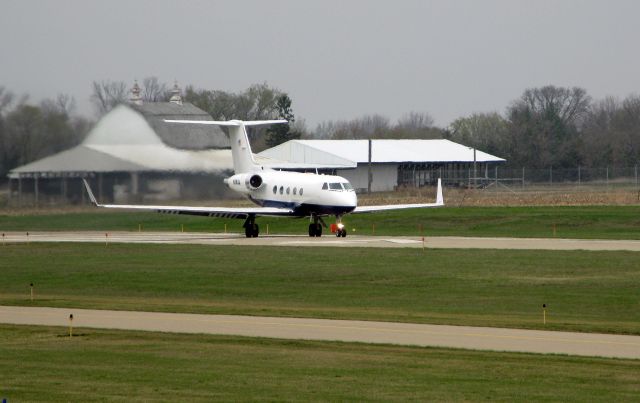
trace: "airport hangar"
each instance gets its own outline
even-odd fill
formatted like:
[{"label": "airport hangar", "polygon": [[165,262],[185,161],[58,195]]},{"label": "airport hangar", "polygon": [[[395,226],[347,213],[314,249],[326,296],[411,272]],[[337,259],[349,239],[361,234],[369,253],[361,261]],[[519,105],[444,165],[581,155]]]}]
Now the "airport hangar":
[{"label": "airport hangar", "polygon": [[[142,102],[135,85],[130,103],[118,106],[101,118],[82,143],[73,148],[14,169],[9,174],[10,203],[14,206],[40,204],[84,203],[86,197],[79,178],[88,178],[101,201],[120,203],[151,203],[164,200],[202,200],[226,197],[229,193],[221,180],[231,174],[232,163],[228,137],[216,126],[166,124],[163,119],[212,120],[210,115],[191,104],[182,102],[177,85],[170,102]],[[259,163],[277,169],[338,174],[348,179],[358,191],[390,191],[403,186],[413,187],[432,185],[439,176],[448,185],[465,184],[475,164],[477,176],[487,176],[491,165],[503,163],[502,159],[448,140],[292,140],[255,155]]]},{"label": "airport hangar", "polygon": [[486,180],[493,174],[492,167],[503,164],[506,160],[445,139],[376,139],[372,140],[291,140],[257,154],[274,160],[287,161],[294,164],[330,165],[339,166],[329,172],[343,177],[350,181],[358,192],[373,191],[393,191],[400,187],[418,187],[435,185],[438,178],[442,178],[444,185],[467,185],[469,178],[480,178]]}]

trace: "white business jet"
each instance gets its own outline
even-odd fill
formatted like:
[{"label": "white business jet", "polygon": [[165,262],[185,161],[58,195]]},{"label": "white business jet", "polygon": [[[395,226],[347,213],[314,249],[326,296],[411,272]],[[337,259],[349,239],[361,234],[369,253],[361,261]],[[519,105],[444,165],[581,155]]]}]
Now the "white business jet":
[{"label": "white business jet", "polygon": [[336,216],[336,237],[345,237],[347,233],[341,218],[346,214],[366,213],[399,209],[439,207],[444,205],[441,182],[438,178],[436,203],[369,206],[358,207],[356,193],[349,181],[339,176],[281,171],[274,170],[256,163],[253,157],[246,130],[246,126],[254,126],[287,123],[287,120],[247,121],[234,120],[221,121],[164,120],[169,123],[182,124],[215,125],[228,127],[231,145],[234,173],[231,177],[224,179],[224,183],[231,189],[246,196],[260,207],[246,208],[169,206],[99,204],[92,192],[87,181],[83,180],[91,201],[96,207],[155,211],[161,213],[244,219],[245,237],[258,237],[259,227],[255,219],[260,216],[310,217],[309,237],[320,237],[325,224],[322,217]]}]

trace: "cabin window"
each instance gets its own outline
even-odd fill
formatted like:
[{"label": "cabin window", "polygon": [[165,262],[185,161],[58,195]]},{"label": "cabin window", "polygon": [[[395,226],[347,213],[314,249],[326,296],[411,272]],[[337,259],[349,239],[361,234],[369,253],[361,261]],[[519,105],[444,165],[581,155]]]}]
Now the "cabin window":
[{"label": "cabin window", "polygon": [[343,183],[344,189],[349,190],[353,190],[353,188],[351,184],[347,182],[348,183]]},{"label": "cabin window", "polygon": [[293,189],[293,195],[296,195],[297,193],[297,189],[295,186]]},{"label": "cabin window", "polygon": [[329,186],[330,189],[333,190],[343,190],[342,185],[339,183],[330,183]]},{"label": "cabin window", "polygon": [[303,188],[301,188],[299,192],[299,195],[302,196],[303,194]]},{"label": "cabin window", "polygon": [[279,190],[279,193],[282,195],[284,191],[284,189],[282,185]]},{"label": "cabin window", "polygon": [[328,184],[326,183],[324,183],[322,187],[323,190],[327,190],[328,188]]},{"label": "cabin window", "polygon": [[290,193],[290,187],[287,187],[286,192],[287,195],[291,194]]},{"label": "cabin window", "polygon": [[276,194],[277,192],[277,185],[273,187],[273,193]]}]

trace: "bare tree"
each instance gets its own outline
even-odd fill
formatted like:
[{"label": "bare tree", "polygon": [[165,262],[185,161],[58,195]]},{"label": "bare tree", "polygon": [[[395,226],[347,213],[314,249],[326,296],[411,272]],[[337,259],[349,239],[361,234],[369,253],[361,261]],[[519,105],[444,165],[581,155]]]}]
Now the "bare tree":
[{"label": "bare tree", "polygon": [[5,110],[9,107],[14,100],[14,94],[6,89],[4,86],[0,86],[0,116],[2,115]]},{"label": "bare tree", "polygon": [[233,93],[217,90],[198,90],[191,86],[187,86],[185,93],[185,100],[192,103],[207,112],[215,119],[267,120],[276,117],[278,110],[276,104],[278,98],[285,94],[277,89],[269,87],[266,83],[261,84],[254,84],[244,91],[240,93]]},{"label": "bare tree", "polygon": [[168,87],[166,83],[160,83],[157,77],[153,76],[151,77],[147,77],[143,79],[142,93],[141,96],[144,102],[166,102],[168,99],[168,93],[169,95]]},{"label": "bare tree", "polygon": [[127,85],[122,81],[112,81],[102,81],[101,82],[93,81],[92,85],[93,89],[93,93],[90,100],[93,102],[99,116],[104,115],[116,106],[127,102],[128,98],[128,94]]},{"label": "bare tree", "polygon": [[583,154],[580,149],[579,128],[587,114],[591,99],[584,89],[576,87],[570,88],[547,86],[539,88],[527,89],[519,99],[513,102],[507,111],[510,129],[510,139],[512,143],[510,149],[511,154],[506,156],[510,161],[519,165],[525,165],[537,168],[556,167],[575,167],[583,161]]},{"label": "bare tree", "polygon": [[490,153],[495,153],[502,156],[509,148],[507,139],[508,127],[508,122],[496,112],[492,113],[476,113],[466,117],[456,119],[450,126],[449,132],[451,140],[458,142],[465,145],[477,148]]},{"label": "bare tree", "polygon": [[526,111],[543,117],[558,118],[566,125],[571,124],[577,124],[582,117],[586,114],[591,101],[591,99],[584,89],[577,87],[569,88],[550,86],[530,89],[525,90],[521,98],[512,105],[512,108],[519,108]]},{"label": "bare tree", "polygon": [[58,94],[55,99],[46,99],[41,102],[40,106],[43,112],[50,113],[56,113],[63,114],[70,117],[75,113],[76,105],[75,99],[71,96],[67,94]]},{"label": "bare tree", "polygon": [[402,117],[398,121],[397,128],[401,129],[410,130],[417,130],[434,127],[434,119],[427,113],[423,113],[412,111]]},{"label": "bare tree", "polygon": [[346,121],[329,121],[318,124],[313,134],[314,138],[349,139],[418,138],[442,138],[444,132],[433,125],[433,120],[428,114],[412,112],[404,116],[396,125],[392,125],[387,117],[378,114],[368,115],[358,118]]}]

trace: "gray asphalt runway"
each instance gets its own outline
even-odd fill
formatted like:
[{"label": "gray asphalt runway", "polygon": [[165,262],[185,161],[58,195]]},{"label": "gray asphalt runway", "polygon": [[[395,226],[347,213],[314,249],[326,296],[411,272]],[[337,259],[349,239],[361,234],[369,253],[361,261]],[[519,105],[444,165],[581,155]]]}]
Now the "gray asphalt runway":
[{"label": "gray asphalt runway", "polygon": [[163,232],[33,232],[29,233],[7,232],[3,238],[4,243],[43,242],[155,243],[221,245],[295,246],[310,247],[322,246],[329,247],[429,248],[509,249],[572,250],[617,250],[640,251],[640,240],[593,240],[542,238],[491,238],[469,237],[425,237],[423,241],[420,237],[350,236],[346,238],[337,238],[331,235],[318,238],[311,238],[304,236],[262,236],[258,238],[247,238],[239,234],[219,234],[197,233]]},{"label": "gray asphalt runway", "polygon": [[140,312],[51,308],[16,307],[0,306],[0,323],[31,325],[69,326],[69,315],[73,314],[73,328],[100,328],[153,331],[179,333],[197,333],[290,339],[322,340],[424,346],[432,346],[499,351],[546,353],[640,359],[640,336],[595,334],[492,328],[358,321],[215,315]]}]

